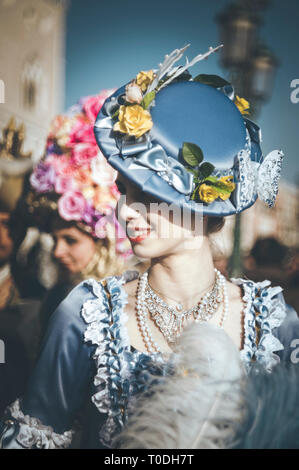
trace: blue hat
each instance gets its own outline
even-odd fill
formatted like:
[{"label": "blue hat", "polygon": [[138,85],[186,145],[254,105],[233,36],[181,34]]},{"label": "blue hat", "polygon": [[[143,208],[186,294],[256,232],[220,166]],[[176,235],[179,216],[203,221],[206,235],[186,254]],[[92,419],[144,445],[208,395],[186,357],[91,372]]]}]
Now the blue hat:
[{"label": "blue hat", "polygon": [[283,153],[277,150],[263,157],[260,145],[261,135],[259,127],[243,115],[248,112],[249,103],[244,99],[235,96],[232,86],[220,77],[213,75],[202,75],[192,78],[188,70],[193,65],[217,50],[220,46],[196,57],[190,63],[187,59],[185,66],[178,67],[174,65],[182,56],[187,47],[173,51],[155,71],[140,72],[134,80],[118,90],[106,100],[97,117],[94,130],[98,145],[110,164],[141,190],[159,200],[209,216],[224,216],[243,211],[252,205],[259,196],[270,208],[274,205],[277,193]]}]

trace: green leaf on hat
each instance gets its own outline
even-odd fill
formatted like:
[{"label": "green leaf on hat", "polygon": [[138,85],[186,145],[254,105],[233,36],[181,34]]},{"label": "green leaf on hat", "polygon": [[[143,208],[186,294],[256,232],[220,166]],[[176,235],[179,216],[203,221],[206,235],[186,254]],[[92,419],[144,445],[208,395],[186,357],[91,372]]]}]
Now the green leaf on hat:
[{"label": "green leaf on hat", "polygon": [[213,87],[218,88],[222,87],[226,85],[230,85],[231,84],[221,77],[217,75],[199,74],[193,80],[193,81],[202,83]]},{"label": "green leaf on hat", "polygon": [[199,168],[200,176],[204,179],[210,176],[213,171],[215,168],[211,163],[205,162],[202,164],[201,164]]},{"label": "green leaf on hat", "polygon": [[182,155],[184,159],[190,166],[194,167],[198,165],[202,162],[203,158],[203,153],[200,147],[195,144],[186,142],[184,142],[183,145],[182,151]]},{"label": "green leaf on hat", "polygon": [[114,119],[118,117],[119,113],[119,107],[112,116],[111,118]]},{"label": "green leaf on hat", "polygon": [[198,169],[194,168],[186,168],[186,170],[192,174],[196,177],[200,176],[199,175],[199,173]]},{"label": "green leaf on hat", "polygon": [[222,193],[229,194],[232,192],[229,188],[225,183],[221,182],[219,180],[216,182],[211,182],[211,184],[217,191]]},{"label": "green leaf on hat", "polygon": [[148,108],[153,100],[155,99],[156,93],[154,90],[145,95],[141,103],[141,105],[144,109],[148,109]]},{"label": "green leaf on hat", "polygon": [[205,181],[213,182],[217,182],[218,180],[218,178],[214,176],[210,176],[206,177]]}]

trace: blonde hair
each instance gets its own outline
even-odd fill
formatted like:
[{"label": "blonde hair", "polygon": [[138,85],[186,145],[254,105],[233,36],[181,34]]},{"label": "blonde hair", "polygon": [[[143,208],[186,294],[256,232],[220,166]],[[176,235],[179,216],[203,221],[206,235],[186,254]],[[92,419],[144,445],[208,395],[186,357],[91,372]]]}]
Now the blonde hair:
[{"label": "blonde hair", "polygon": [[122,274],[125,269],[126,264],[125,260],[121,255],[117,253],[116,246],[116,240],[113,227],[107,226],[107,236],[103,239],[99,239],[95,241],[96,249],[94,256],[85,268],[81,271],[81,277],[84,279],[91,277],[97,280],[100,280],[108,276],[113,276]]}]

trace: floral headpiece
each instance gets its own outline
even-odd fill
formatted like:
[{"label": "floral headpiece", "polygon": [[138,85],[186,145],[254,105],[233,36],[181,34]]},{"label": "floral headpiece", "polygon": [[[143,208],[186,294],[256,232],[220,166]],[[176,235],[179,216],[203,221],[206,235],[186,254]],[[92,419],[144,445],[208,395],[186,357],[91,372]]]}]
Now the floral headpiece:
[{"label": "floral headpiece", "polygon": [[97,114],[105,101],[114,90],[103,90],[97,95],[83,98],[64,115],[57,115],[53,121],[47,140],[45,155],[35,168],[30,177],[30,182],[34,191],[30,191],[27,196],[27,203],[36,216],[41,208],[57,212],[62,219],[76,222],[78,226],[96,238],[106,238],[108,231],[111,237],[111,228],[115,229],[116,248],[119,253],[127,254],[130,252],[129,243],[123,230],[115,216],[115,208],[120,195],[115,182],[117,172],[108,164],[98,147],[94,135],[93,128]]},{"label": "floral headpiece", "polygon": [[[180,205],[186,204],[196,210],[194,203],[203,202],[206,208],[205,212],[210,215],[228,215],[245,209],[255,201],[258,195],[271,207],[274,203],[278,188],[277,184],[283,155],[281,151],[273,151],[263,160],[260,148],[261,135],[258,126],[244,116],[249,114],[250,105],[245,99],[235,95],[232,85],[219,76],[202,74],[192,77],[187,69],[220,49],[221,45],[215,48],[210,47],[208,52],[198,55],[183,66],[175,66],[176,62],[182,57],[188,46],[174,51],[165,57],[164,61],[157,70],[142,71],[128,84],[107,100],[96,121],[95,132],[98,144],[111,165],[126,176],[134,180],[134,176],[130,169],[147,168],[153,171],[177,191],[182,194]],[[185,134],[192,134],[197,138],[197,128],[205,128],[207,119],[199,113],[203,103],[212,118],[212,122],[205,132],[208,137],[201,148],[201,142],[187,141],[177,142],[174,128],[176,124],[173,114],[188,114],[187,105],[192,115],[198,110],[198,122],[189,121],[189,129]],[[205,160],[206,147],[211,147],[213,123],[215,121],[215,139],[227,141],[226,150],[217,149],[218,153],[210,151],[214,161]],[[163,189],[158,194],[156,182],[148,190],[167,202],[178,201],[178,197]],[[203,87],[193,87],[194,101],[185,99],[183,89],[188,91],[189,85],[196,83]],[[147,192],[148,185],[145,175],[141,186],[139,177],[134,182]],[[177,85],[175,90],[170,92],[170,85]],[[178,94],[177,109],[173,106]],[[169,89],[166,100],[165,88]],[[226,161],[220,161],[222,157],[222,152]],[[212,103],[209,109],[208,99]],[[229,142],[229,134],[233,143]]]}]

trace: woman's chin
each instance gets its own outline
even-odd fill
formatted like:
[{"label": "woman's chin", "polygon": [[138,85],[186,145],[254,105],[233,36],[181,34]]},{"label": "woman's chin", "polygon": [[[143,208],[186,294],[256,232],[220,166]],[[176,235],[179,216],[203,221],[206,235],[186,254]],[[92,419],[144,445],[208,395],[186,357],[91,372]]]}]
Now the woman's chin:
[{"label": "woman's chin", "polygon": [[157,241],[155,241],[148,239],[144,239],[146,240],[138,241],[139,242],[131,240],[131,244],[133,253],[138,257],[145,258],[150,258],[154,257],[154,254],[159,252],[157,244]]},{"label": "woman's chin", "polygon": [[171,248],[167,242],[166,246],[161,240],[152,240],[148,239],[138,243],[133,243],[131,242],[133,254],[140,258],[152,259],[167,255],[172,252]]}]

